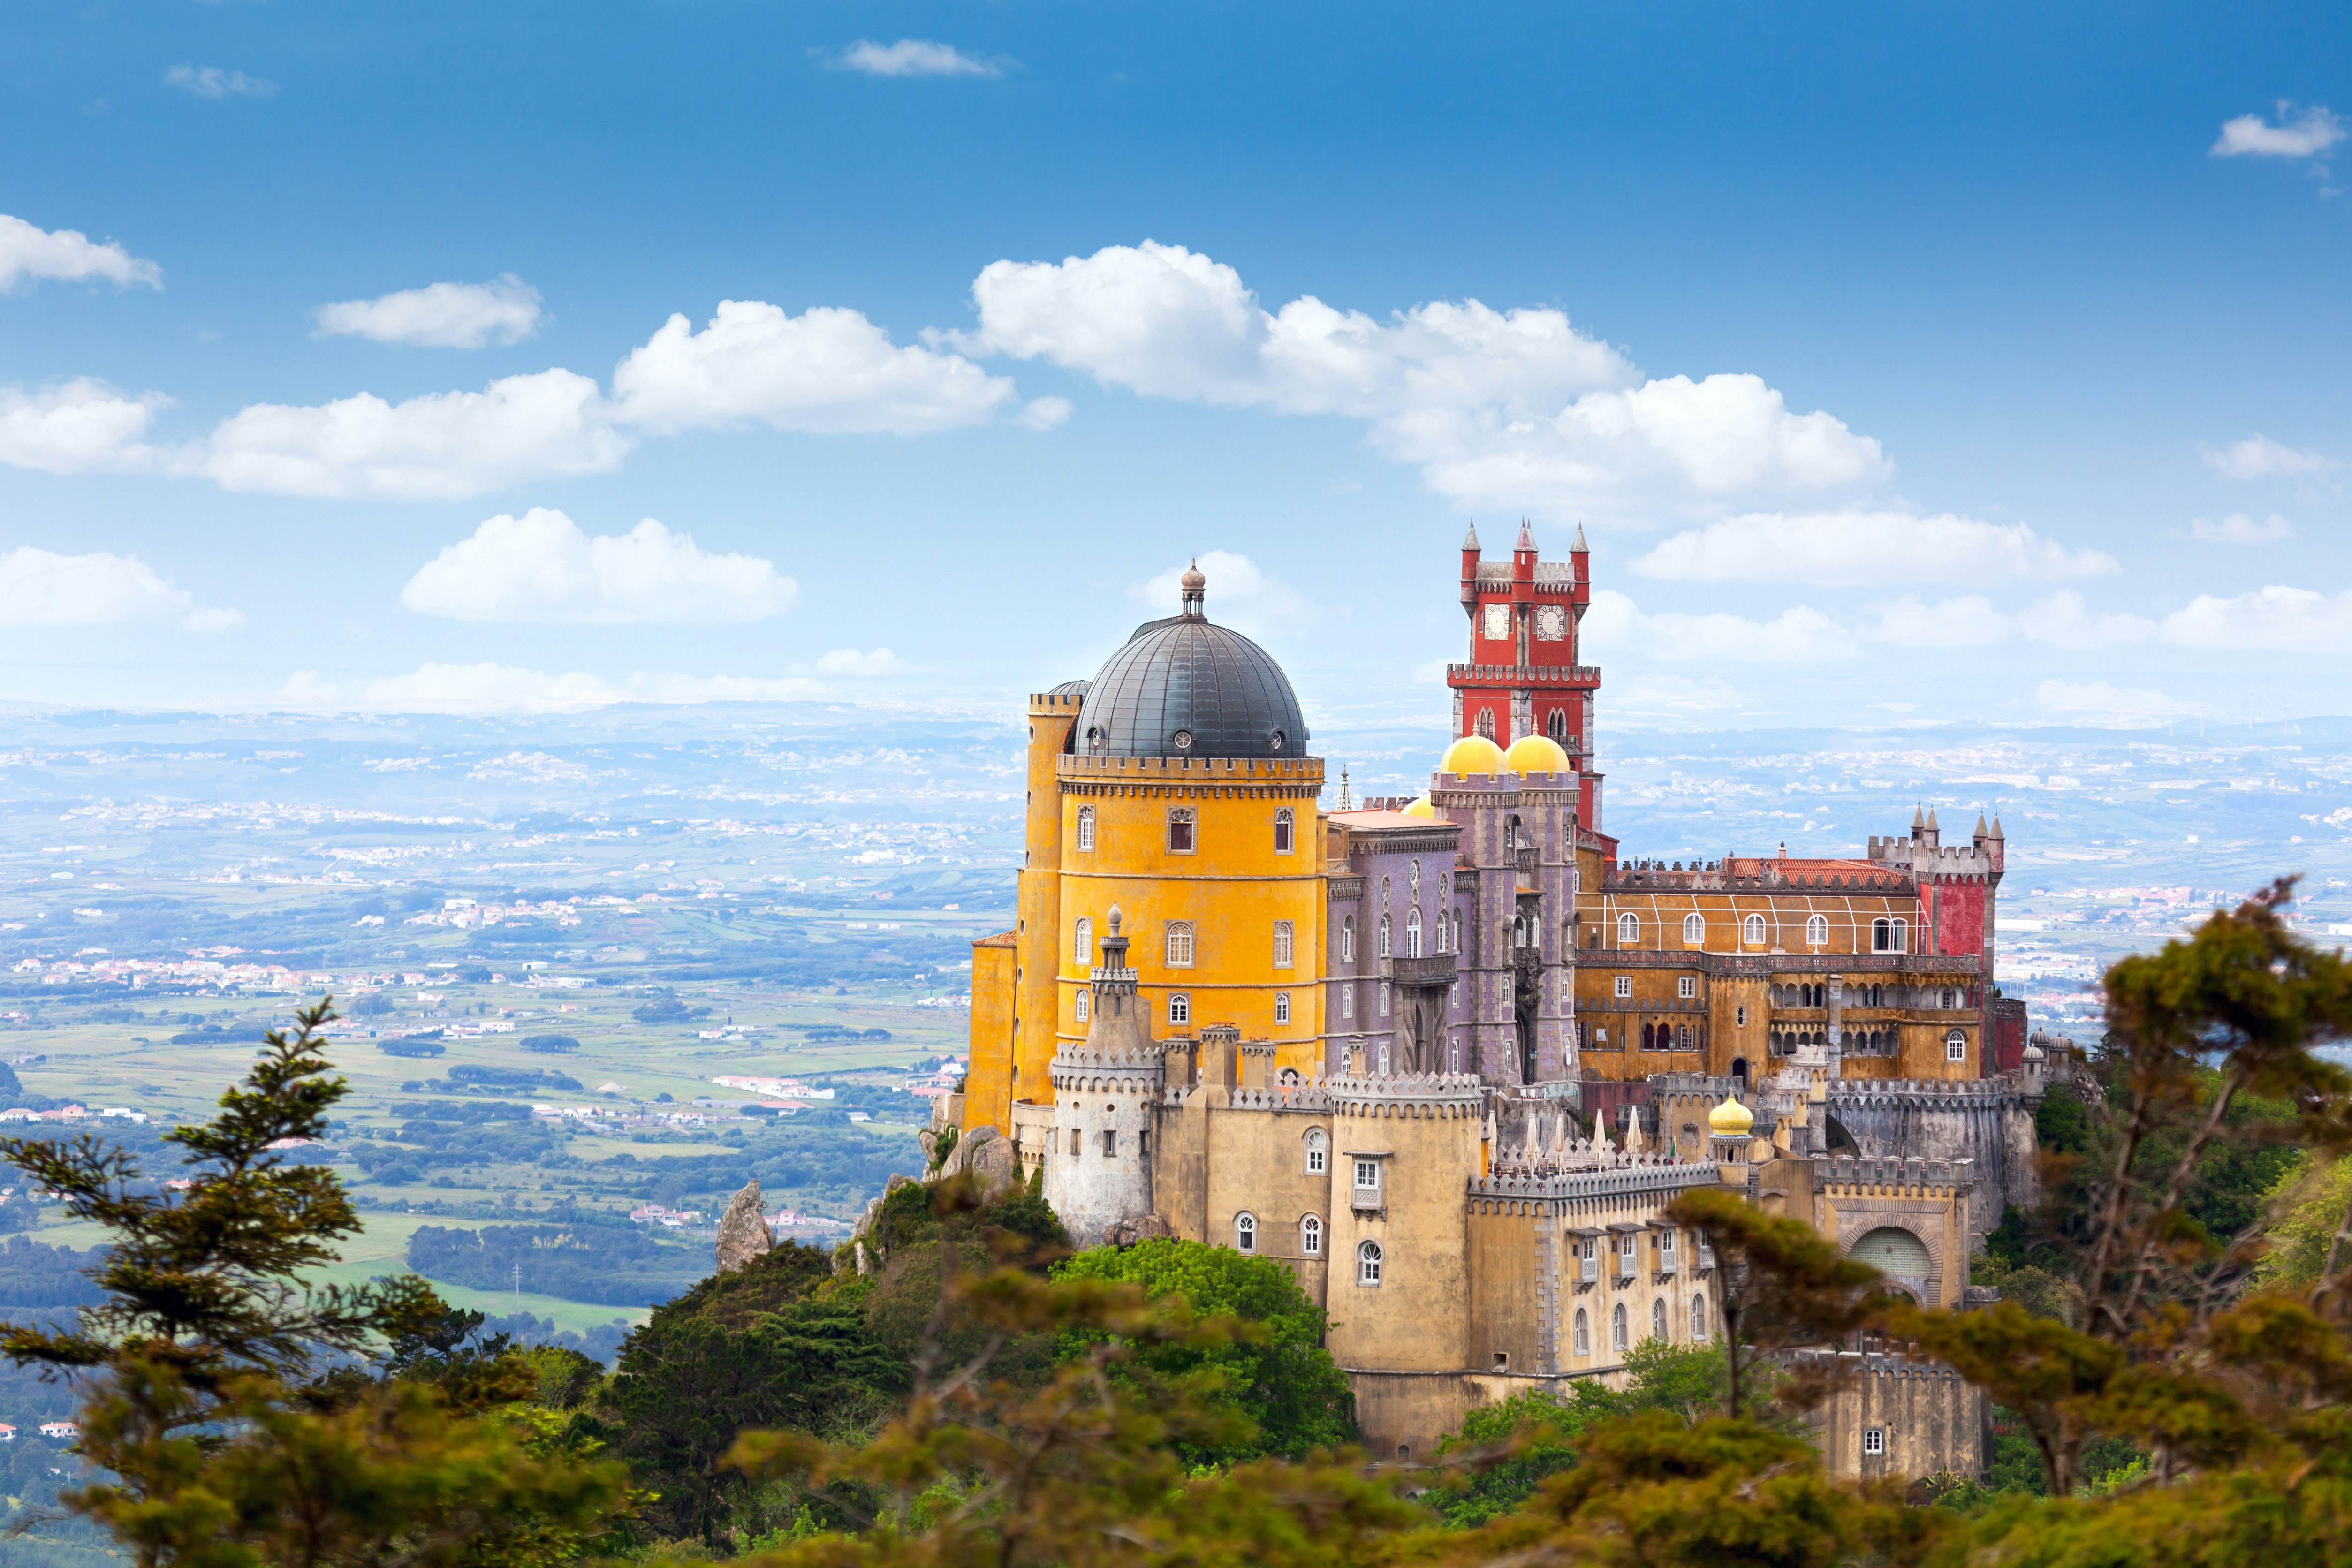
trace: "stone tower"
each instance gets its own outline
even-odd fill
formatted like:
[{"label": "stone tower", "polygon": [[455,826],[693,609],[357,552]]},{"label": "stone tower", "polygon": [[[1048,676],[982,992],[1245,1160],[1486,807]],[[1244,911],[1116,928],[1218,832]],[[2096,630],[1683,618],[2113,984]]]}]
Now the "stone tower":
[{"label": "stone tower", "polygon": [[1056,1051],[1051,1069],[1054,1100],[1051,1155],[1045,1160],[1044,1194],[1080,1248],[1100,1245],[1118,1224],[1152,1213],[1152,1142],[1163,1080],[1162,1050],[1151,1040],[1118,905],[1108,909],[1100,965],[1091,969],[1087,1032],[1083,1044],[1066,1043]]}]

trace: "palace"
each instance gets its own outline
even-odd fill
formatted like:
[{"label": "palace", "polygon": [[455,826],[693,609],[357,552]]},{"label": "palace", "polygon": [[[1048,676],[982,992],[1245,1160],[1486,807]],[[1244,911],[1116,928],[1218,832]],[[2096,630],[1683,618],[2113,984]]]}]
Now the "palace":
[{"label": "palace", "polygon": [[[1170,1233],[1285,1260],[1330,1317],[1329,1346],[1356,1385],[1360,1427],[1382,1450],[1423,1451],[1474,1406],[1525,1386],[1619,1375],[1634,1343],[1704,1342],[1715,1330],[1713,1260],[1661,1212],[1692,1186],[1728,1186],[1769,1210],[1799,1215],[1926,1303],[1964,1305],[1969,1255],[2008,1203],[2031,1197],[2033,1113],[2046,1064],[1994,986],[1994,912],[2006,848],[1997,820],[1948,846],[1932,811],[1846,859],[1626,860],[1602,824],[1602,775],[1592,765],[1600,671],[1577,660],[1591,579],[1580,529],[1565,563],[1544,561],[1524,525],[1507,563],[1484,561],[1474,529],[1462,549],[1459,598],[1471,627],[1467,662],[1448,666],[1456,734],[1418,796],[1321,805],[1327,780],[1287,676],[1259,646],[1208,618],[1206,580],[1188,570],[1175,616],[1143,624],[1097,674],[1030,698],[1025,839],[1014,929],[974,943],[971,1071],[957,1111],[969,1146],[1003,1136],[1083,1245]],[[1982,1401],[1943,1370],[1823,1346],[1842,1379],[1822,1418],[1832,1461],[1853,1475],[1977,1469],[1982,1460]]]}]

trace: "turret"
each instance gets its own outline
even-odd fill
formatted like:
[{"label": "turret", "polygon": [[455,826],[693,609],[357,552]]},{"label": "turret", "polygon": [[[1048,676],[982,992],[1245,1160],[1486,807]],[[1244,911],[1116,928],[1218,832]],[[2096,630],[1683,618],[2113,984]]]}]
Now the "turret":
[{"label": "turret", "polygon": [[1080,1247],[1097,1245],[1121,1222],[1151,1213],[1152,1169],[1150,1148],[1165,1071],[1160,1048],[1152,1042],[1136,995],[1136,972],[1127,965],[1128,940],[1121,932],[1121,913],[1115,904],[1108,912],[1100,964],[1091,969],[1089,1030],[1083,1044],[1064,1043],[1051,1062],[1055,1102],[1053,1139],[1046,1154],[1044,1195]]},{"label": "turret", "polygon": [[1468,528],[1462,549],[1460,600],[1466,614],[1475,617],[1477,599],[1476,581],[1481,554],[1481,547],[1475,532],[1475,520]]}]

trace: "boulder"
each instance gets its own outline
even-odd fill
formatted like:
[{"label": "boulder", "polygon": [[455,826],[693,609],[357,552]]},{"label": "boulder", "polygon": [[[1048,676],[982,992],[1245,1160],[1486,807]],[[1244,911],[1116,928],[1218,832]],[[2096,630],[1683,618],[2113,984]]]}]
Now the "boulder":
[{"label": "boulder", "polygon": [[763,1197],[756,1178],[734,1195],[719,1222],[716,1248],[718,1271],[723,1273],[736,1270],[772,1249],[774,1242],[764,1218]]},{"label": "boulder", "polygon": [[1155,1214],[1149,1214],[1118,1221],[1111,1227],[1105,1236],[1106,1243],[1112,1246],[1127,1246],[1144,1239],[1168,1238],[1171,1233],[1168,1221]]},{"label": "boulder", "polygon": [[974,1179],[982,1202],[992,1202],[1008,1193],[1018,1177],[1018,1162],[1013,1144],[993,1127],[984,1125],[961,1135],[943,1163],[940,1173],[941,1179],[967,1174]]}]

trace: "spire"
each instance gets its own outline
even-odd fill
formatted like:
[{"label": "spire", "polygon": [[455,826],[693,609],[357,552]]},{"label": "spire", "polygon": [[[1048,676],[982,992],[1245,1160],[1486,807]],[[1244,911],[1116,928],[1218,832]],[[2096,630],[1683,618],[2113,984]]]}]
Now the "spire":
[{"label": "spire", "polygon": [[1481,549],[1480,542],[1475,532],[1475,518],[1470,522],[1462,549],[1466,551],[1475,551]]},{"label": "spire", "polygon": [[1927,830],[1933,834],[1940,831],[1935,810],[1931,808],[1927,810]]},{"label": "spire", "polygon": [[1915,831],[1923,830],[1927,824],[1924,808],[1915,804],[1915,815],[1912,826]]},{"label": "spire", "polygon": [[2004,834],[1997,813],[1993,816],[1990,837],[1997,840],[2004,839]]},{"label": "spire", "polygon": [[1589,549],[1580,520],[1579,521],[1570,548],[1572,553],[1587,553]]},{"label": "spire", "polygon": [[1336,809],[1341,811],[1353,810],[1349,768],[1343,764],[1339,797]]},{"label": "spire", "polygon": [[1978,839],[1982,839],[1988,837],[1988,826],[1985,815],[1981,811],[1975,828],[1973,836]]},{"label": "spire", "polygon": [[1533,551],[1537,548],[1532,537],[1531,525],[1528,520],[1523,519],[1515,548],[1516,551]]},{"label": "spire", "polygon": [[1195,558],[1181,578],[1181,614],[1187,618],[1204,618],[1205,576],[1200,570]]}]

